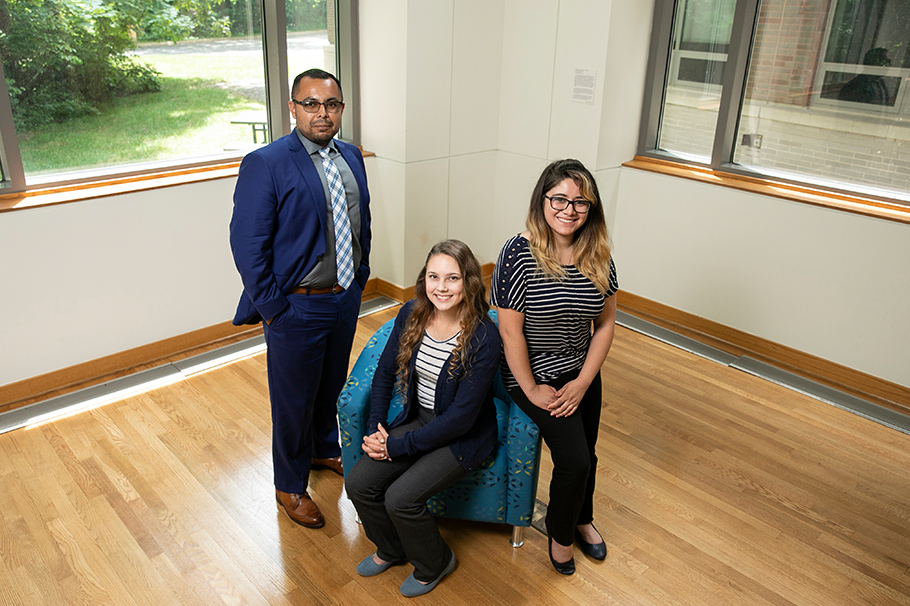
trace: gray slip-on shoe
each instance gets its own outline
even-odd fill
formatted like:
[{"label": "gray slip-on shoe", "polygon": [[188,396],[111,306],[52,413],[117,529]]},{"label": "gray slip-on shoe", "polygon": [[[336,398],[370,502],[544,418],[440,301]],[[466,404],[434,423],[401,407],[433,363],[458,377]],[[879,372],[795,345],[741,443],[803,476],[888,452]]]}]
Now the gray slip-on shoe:
[{"label": "gray slip-on shoe", "polygon": [[456,557],[452,551],[450,560],[447,566],[437,578],[426,584],[422,583],[415,578],[413,573],[407,577],[400,587],[401,594],[406,597],[415,597],[426,594],[433,590],[436,586],[444,577],[453,572],[456,566]]},{"label": "gray slip-on shoe", "polygon": [[369,577],[375,576],[384,572],[394,565],[400,564],[402,562],[393,561],[382,564],[377,564],[373,558],[373,554],[370,554],[356,566],[356,571],[360,576]]}]

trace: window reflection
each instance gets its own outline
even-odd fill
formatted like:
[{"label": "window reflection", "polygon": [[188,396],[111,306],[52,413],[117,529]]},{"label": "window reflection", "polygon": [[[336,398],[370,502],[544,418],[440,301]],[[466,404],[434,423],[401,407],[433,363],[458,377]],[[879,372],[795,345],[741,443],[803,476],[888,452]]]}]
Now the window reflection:
[{"label": "window reflection", "polygon": [[905,90],[908,56],[905,48],[910,40],[910,3],[884,0],[832,0],[801,11],[794,19],[778,19],[786,9],[784,0],[766,0],[761,7],[733,160],[738,164],[766,174],[875,195],[906,198],[910,153],[902,129],[891,128],[908,110]]}]

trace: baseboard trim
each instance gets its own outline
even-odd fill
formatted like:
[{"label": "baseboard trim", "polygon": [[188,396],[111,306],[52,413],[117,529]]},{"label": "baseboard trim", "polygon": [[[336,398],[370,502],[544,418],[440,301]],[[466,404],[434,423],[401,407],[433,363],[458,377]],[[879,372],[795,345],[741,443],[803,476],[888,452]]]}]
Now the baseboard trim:
[{"label": "baseboard trim", "polygon": [[248,326],[237,327],[228,322],[182,334],[142,346],[47,373],[0,387],[0,412],[12,410],[31,403],[95,385],[167,362],[174,361],[170,358],[182,358],[249,338],[261,332],[261,328]]},{"label": "baseboard trim", "polygon": [[402,303],[411,299],[414,297],[414,286],[404,288],[390,282],[380,279],[376,279],[376,293],[387,297]]},{"label": "baseboard trim", "polygon": [[802,377],[906,415],[910,413],[910,388],[841,365],[818,357],[756,336],[621,290],[618,294],[617,304],[620,310],[697,341],[736,356],[747,356]]}]

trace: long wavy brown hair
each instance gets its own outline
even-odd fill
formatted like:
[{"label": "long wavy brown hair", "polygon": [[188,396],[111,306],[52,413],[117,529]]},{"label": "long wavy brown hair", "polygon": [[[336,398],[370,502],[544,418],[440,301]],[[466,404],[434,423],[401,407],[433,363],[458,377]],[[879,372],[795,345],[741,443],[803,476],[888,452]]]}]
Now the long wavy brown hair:
[{"label": "long wavy brown hair", "polygon": [[447,255],[455,260],[461,273],[463,282],[463,299],[460,305],[461,332],[456,342],[448,372],[449,377],[453,379],[458,371],[465,377],[469,374],[473,354],[470,350],[470,342],[476,330],[487,316],[489,309],[479,263],[469,247],[459,240],[450,239],[438,243],[430,251],[415,283],[415,304],[402,332],[399,341],[399,351],[396,359],[397,371],[396,391],[406,400],[408,376],[410,362],[422,339],[427,326],[436,313],[436,308],[427,296],[426,287],[426,277],[427,265],[432,257],[439,255]]},{"label": "long wavy brown hair", "polygon": [[596,286],[601,293],[606,293],[609,287],[609,265],[611,252],[602,202],[594,177],[580,161],[573,159],[564,159],[552,163],[544,169],[532,193],[526,224],[530,234],[530,250],[541,271],[550,278],[561,279],[566,276],[565,270],[559,261],[552,232],[546,220],[544,206],[548,202],[543,196],[565,179],[571,179],[577,184],[584,199],[591,203],[586,221],[574,235],[573,265]]}]

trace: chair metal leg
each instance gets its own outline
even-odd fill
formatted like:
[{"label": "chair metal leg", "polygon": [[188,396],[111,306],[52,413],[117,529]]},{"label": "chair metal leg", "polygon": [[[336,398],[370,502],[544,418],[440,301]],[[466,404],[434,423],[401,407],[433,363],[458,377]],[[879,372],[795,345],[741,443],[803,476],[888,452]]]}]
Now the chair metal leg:
[{"label": "chair metal leg", "polygon": [[513,526],[513,530],[510,542],[513,548],[520,548],[523,544],[523,527],[519,526]]}]

